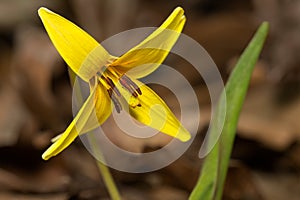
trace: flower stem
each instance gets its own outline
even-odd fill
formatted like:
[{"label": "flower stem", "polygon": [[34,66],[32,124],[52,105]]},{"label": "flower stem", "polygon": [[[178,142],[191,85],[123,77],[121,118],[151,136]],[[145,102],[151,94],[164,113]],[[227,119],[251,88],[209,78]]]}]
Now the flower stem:
[{"label": "flower stem", "polygon": [[112,200],[121,200],[121,198],[118,190],[111,174],[108,167],[106,165],[99,161],[97,161],[97,165],[103,177],[103,179],[110,195]]},{"label": "flower stem", "polygon": [[[97,166],[101,175],[102,175],[103,181],[105,185],[112,200],[121,200],[121,197],[116,185],[111,174],[109,169],[105,164],[100,161],[96,159],[95,159]],[[104,158],[101,152],[97,146],[96,139],[94,136],[94,134],[90,133],[91,134],[87,134],[88,140],[91,145],[91,148],[92,150],[95,154],[97,158],[102,160],[103,162],[104,160]],[[71,85],[73,86],[76,78],[76,75],[73,71],[69,69],[69,76],[71,81]],[[83,102],[82,95],[80,95],[81,94],[80,91],[75,92],[79,95],[77,95],[76,98],[82,102]],[[75,88],[78,89],[78,87]]]},{"label": "flower stem", "polygon": [[91,145],[92,150],[95,155],[96,159],[96,163],[99,170],[102,176],[104,183],[106,186],[112,200],[121,200],[120,194],[115,183],[108,167],[103,163],[99,160],[100,158],[103,162],[104,160],[103,155],[97,146],[96,139],[94,136],[94,134],[90,133],[91,134],[87,134],[87,135],[89,142]]}]

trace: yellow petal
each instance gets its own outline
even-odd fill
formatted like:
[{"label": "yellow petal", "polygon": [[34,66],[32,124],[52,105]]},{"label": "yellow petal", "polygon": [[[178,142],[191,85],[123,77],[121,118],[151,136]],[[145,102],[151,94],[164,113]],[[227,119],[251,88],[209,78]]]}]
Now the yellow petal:
[{"label": "yellow petal", "polygon": [[92,113],[81,131],[80,134],[86,133],[98,127],[105,122],[108,117],[110,116],[112,111],[111,100],[106,90],[103,85],[99,84],[98,84],[95,96],[94,109]]},{"label": "yellow petal", "polygon": [[145,76],[149,74],[155,70],[164,60],[167,56],[169,52],[179,37],[185,23],[186,19],[184,15],[184,11],[181,7],[177,7],[165,21],[164,23],[142,42],[130,50],[112,63],[111,66],[113,66],[119,71],[125,73],[128,71],[128,75],[135,78],[140,78]]},{"label": "yellow petal", "polygon": [[65,61],[76,74],[85,81],[89,81],[90,78],[99,70],[99,66],[95,65],[88,65],[82,66],[83,62],[85,61],[90,52],[97,48],[99,58],[100,56],[102,60],[107,60],[111,57],[106,50],[94,39],[88,34],[77,26],[71,22],[57,14],[47,9],[42,7],[38,11],[40,17],[47,31],[49,36],[53,43],[56,48]]},{"label": "yellow petal", "polygon": [[46,150],[42,156],[43,159],[46,160],[58,154],[70,145],[80,133],[84,133],[89,131],[97,127],[103,123],[107,119],[111,112],[111,105],[109,100],[106,95],[106,91],[104,90],[102,85],[98,85],[92,92],[79,111],[74,119],[65,131],[59,136],[54,138],[54,143]]},{"label": "yellow petal", "polygon": [[[178,120],[163,100],[152,90],[141,82],[137,80],[132,80],[138,85],[143,95],[140,95],[136,98],[130,95],[128,95],[129,93],[122,89],[122,94],[126,100],[129,105],[127,110],[131,116],[140,122],[157,130],[161,132],[176,138],[184,142],[189,140],[191,137],[190,133],[188,132]],[[126,108],[126,104],[122,106]]]}]

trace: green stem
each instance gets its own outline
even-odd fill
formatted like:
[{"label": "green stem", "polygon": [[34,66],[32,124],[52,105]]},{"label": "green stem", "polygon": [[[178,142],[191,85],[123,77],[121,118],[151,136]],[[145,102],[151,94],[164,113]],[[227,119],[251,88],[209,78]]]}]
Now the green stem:
[{"label": "green stem", "polygon": [[[115,183],[108,167],[100,161],[96,159],[96,163],[100,173],[102,175],[103,181],[105,185],[112,200],[121,200],[121,197],[119,192]],[[104,161],[104,158],[102,154],[97,146],[98,144],[95,142],[96,140],[93,134],[87,134],[88,140],[91,145],[92,150],[96,155],[96,157],[102,159],[100,160]],[[76,78],[76,74],[70,69],[69,70],[69,76],[71,81],[71,85],[73,86]],[[83,103],[82,95],[78,95],[75,97],[82,101]],[[77,94],[81,94],[80,91],[77,91]]]},{"label": "green stem", "polygon": [[121,200],[120,194],[115,183],[108,167],[100,161],[98,159],[104,160],[103,156],[101,152],[97,146],[98,144],[94,141],[96,141],[96,139],[93,134],[88,134],[87,136],[93,152],[96,156],[96,163],[99,170],[102,176],[104,183],[106,186],[112,200]]}]

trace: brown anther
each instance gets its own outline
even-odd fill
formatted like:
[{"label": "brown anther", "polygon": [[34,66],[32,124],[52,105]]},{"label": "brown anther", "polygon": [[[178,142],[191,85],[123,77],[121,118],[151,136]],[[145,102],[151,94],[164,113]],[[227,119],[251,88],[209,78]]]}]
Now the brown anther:
[{"label": "brown anther", "polygon": [[109,95],[110,99],[113,93],[112,89],[110,88],[108,89],[107,90],[107,91]]},{"label": "brown anther", "polygon": [[105,80],[110,87],[117,95],[118,96],[120,97],[121,95],[120,91],[119,91],[112,80],[113,79],[111,79],[108,77],[106,77]]},{"label": "brown anther", "polygon": [[112,88],[109,88],[107,91],[112,101],[117,112],[117,113],[121,113],[119,112],[123,109],[122,108],[121,104],[118,99],[115,95]]},{"label": "brown anther", "polygon": [[121,84],[123,86],[135,97],[137,98],[139,94],[140,96],[142,93],[140,89],[129,77],[124,74],[119,80],[119,81]]},{"label": "brown anther", "polygon": [[141,94],[142,96],[142,93],[139,87],[137,87],[136,90],[140,96]]},{"label": "brown anther", "polygon": [[130,93],[132,94],[132,97],[133,95],[136,99],[138,96],[138,94],[134,91]]},{"label": "brown anther", "polygon": [[119,81],[123,87],[124,87],[135,97],[137,97],[137,95],[134,89],[130,86],[126,80],[126,78],[125,80],[122,76],[119,80]]}]

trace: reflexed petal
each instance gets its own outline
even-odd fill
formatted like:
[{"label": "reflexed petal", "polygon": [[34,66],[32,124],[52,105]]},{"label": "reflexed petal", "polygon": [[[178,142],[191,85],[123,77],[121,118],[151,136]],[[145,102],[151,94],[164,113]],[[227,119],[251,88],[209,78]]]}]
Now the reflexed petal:
[{"label": "reflexed petal", "polygon": [[79,134],[83,134],[88,132],[98,127],[105,122],[108,117],[110,116],[112,111],[111,100],[106,90],[103,85],[99,84],[98,84],[95,96],[95,107],[93,111],[88,120],[84,126],[82,130]]},{"label": "reflexed petal", "polygon": [[[123,55],[118,59],[113,62],[111,66],[114,66],[119,71],[123,73],[129,72],[127,74],[135,78],[140,78],[145,76],[149,74],[155,70],[162,63],[177,40],[182,30],[186,20],[183,9],[179,7],[177,7],[162,25],[143,41]],[[145,64],[152,64],[139,68],[137,67]]]},{"label": "reflexed petal", "polygon": [[[124,95],[126,100],[129,105],[129,114],[134,118],[140,122],[157,130],[161,132],[177,138],[182,141],[188,141],[191,137],[190,133],[187,131],[177,119],[172,112],[168,107],[164,101],[152,90],[147,86],[140,82],[136,80],[132,80],[138,85],[143,95],[139,95],[137,99],[133,97],[129,98],[128,99],[128,95]],[[126,93],[123,89],[122,94]],[[124,108],[127,105],[123,105]],[[140,104],[140,106],[137,105]]]},{"label": "reflexed petal", "polygon": [[[80,133],[84,133],[89,131],[97,127],[103,123],[108,117],[111,113],[111,106],[110,101],[107,97],[102,85],[98,85],[97,88],[92,91],[90,95],[81,108],[74,119],[65,131],[60,135],[54,138],[53,143],[44,153],[42,157],[45,161],[54,156],[55,156],[62,151],[71,144]],[[97,114],[98,120],[95,114]]]},{"label": "reflexed petal", "polygon": [[81,78],[87,82],[96,72],[100,67],[96,65],[87,66],[89,65],[81,66],[91,51],[97,47],[98,55],[100,58],[107,60],[111,57],[106,50],[95,40],[91,36],[74,24],[66,19],[55,13],[47,9],[42,7],[38,11],[40,17],[54,45],[58,51],[65,61],[76,74]]}]

